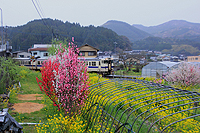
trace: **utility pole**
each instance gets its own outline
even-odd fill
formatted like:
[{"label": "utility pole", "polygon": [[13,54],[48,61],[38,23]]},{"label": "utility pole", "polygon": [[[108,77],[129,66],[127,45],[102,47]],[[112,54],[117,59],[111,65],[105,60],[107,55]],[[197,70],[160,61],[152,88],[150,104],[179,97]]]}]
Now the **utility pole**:
[{"label": "utility pole", "polygon": [[6,42],[6,39],[8,41],[7,35],[8,27],[9,26],[5,26],[5,31],[4,29],[5,35],[4,41]]},{"label": "utility pole", "polygon": [[1,39],[2,43],[2,53],[3,51],[3,22],[2,9],[0,7],[1,13],[1,24],[2,28],[1,26],[2,32],[2,41]]}]

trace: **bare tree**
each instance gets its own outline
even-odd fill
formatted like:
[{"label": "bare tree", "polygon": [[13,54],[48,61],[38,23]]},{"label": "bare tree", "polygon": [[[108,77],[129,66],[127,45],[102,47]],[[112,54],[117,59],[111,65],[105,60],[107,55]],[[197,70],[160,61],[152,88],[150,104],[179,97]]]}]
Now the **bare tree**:
[{"label": "bare tree", "polygon": [[144,56],[143,55],[135,54],[126,53],[122,51],[119,51],[119,60],[122,64],[124,68],[127,72],[131,70],[131,69],[135,64],[136,66],[140,65],[140,60],[144,58]]}]

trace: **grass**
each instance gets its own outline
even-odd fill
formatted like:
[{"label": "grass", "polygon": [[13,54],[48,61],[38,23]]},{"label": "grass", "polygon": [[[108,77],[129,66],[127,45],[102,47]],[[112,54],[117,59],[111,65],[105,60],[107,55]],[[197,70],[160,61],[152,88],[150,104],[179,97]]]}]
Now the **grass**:
[{"label": "grass", "polygon": [[[44,103],[44,100],[27,100],[29,101],[23,100],[18,100],[17,98],[17,94],[42,94],[42,93],[37,83],[36,78],[37,77],[41,78],[41,73],[38,71],[33,71],[22,67],[21,71],[19,72],[21,77],[20,83],[21,85],[21,87],[19,91],[16,91],[16,90],[10,94],[10,98],[9,100],[12,104],[17,103],[31,102],[38,103]],[[47,118],[47,113],[45,109],[46,108],[44,108],[39,111],[34,112],[30,113],[18,113],[13,110],[9,110],[9,114],[18,122],[21,123],[25,122],[38,123],[41,121],[45,121]],[[36,132],[35,127],[35,125],[22,125],[23,127],[23,132],[26,133],[30,133],[28,132],[34,133]]]},{"label": "grass", "polygon": [[200,93],[200,84],[194,85],[183,87],[182,86],[178,84],[179,85],[172,85],[174,84],[170,85],[176,88],[179,88],[184,90],[193,91],[191,92],[196,92]]},{"label": "grass", "polygon": [[114,74],[116,75],[120,75],[133,76],[141,76],[141,71],[139,72],[135,72],[131,70],[127,72],[126,70],[117,70],[119,71],[115,71]]},{"label": "grass", "polygon": [[[29,101],[21,100],[16,100],[15,103],[32,102],[36,103],[45,104],[46,106],[39,111],[37,111],[30,113],[18,113],[11,110],[9,110],[9,113],[17,122],[22,123],[27,123],[25,122],[32,123],[36,123],[47,122],[48,117],[49,119],[49,115],[50,115],[58,112],[56,108],[53,105],[50,99],[46,96],[44,96],[43,100],[27,100]],[[35,126],[36,125],[22,125],[23,127],[23,132],[26,133],[36,133]]]},{"label": "grass", "polygon": [[[17,98],[17,94],[42,94],[42,93],[37,83],[36,78],[37,76],[40,80],[41,76],[41,73],[36,71],[32,71],[28,69],[22,67],[21,71],[19,72],[19,76],[21,76],[21,81],[20,79],[21,87],[19,91],[16,91],[14,88],[10,96],[10,99],[9,99],[12,104],[17,103],[31,102],[43,104],[46,106],[39,111],[37,111],[30,113],[18,113],[13,110],[9,110],[9,114],[19,123],[41,123],[47,123],[49,118],[50,118],[56,114],[63,114],[63,112],[62,111],[58,111],[56,107],[52,105],[54,104],[52,102],[44,93],[43,98],[43,100],[20,100]],[[22,125],[23,127],[23,132],[25,133],[29,133],[29,132],[33,133],[37,133],[36,128],[37,125]]]},{"label": "grass", "polygon": [[191,90],[195,92],[196,92],[200,93],[200,85],[195,85]]},{"label": "grass", "polygon": [[42,94],[41,90],[40,90],[38,85],[37,82],[36,77],[40,78],[41,77],[41,73],[38,71],[25,70],[27,71],[27,72],[20,81],[21,85],[21,94]]}]

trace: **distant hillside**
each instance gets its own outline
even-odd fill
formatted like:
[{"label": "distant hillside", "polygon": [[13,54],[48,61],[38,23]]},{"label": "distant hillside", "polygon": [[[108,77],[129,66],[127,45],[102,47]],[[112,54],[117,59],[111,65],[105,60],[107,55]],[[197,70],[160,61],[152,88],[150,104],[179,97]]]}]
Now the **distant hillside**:
[{"label": "distant hillside", "polygon": [[147,37],[151,36],[151,35],[128,24],[124,22],[113,20],[111,20],[102,25],[102,27],[104,27],[112,30],[118,34],[118,35],[122,35],[128,37],[131,42],[137,41],[138,40],[143,39]]},{"label": "distant hillside", "polygon": [[133,49],[149,50],[156,51],[161,51],[165,53],[170,53],[174,55],[182,54],[187,55],[199,55],[200,53],[200,43],[191,40],[181,39],[167,38],[153,37],[149,37],[135,42],[133,44]]},{"label": "distant hillside", "polygon": [[133,43],[133,49],[150,50],[157,51],[161,51],[165,49],[170,49],[172,48],[171,44],[172,45],[170,41],[168,41],[165,39],[164,39],[157,37],[149,37],[147,38],[146,38],[142,40],[137,41]]},{"label": "distant hillside", "polygon": [[91,25],[86,27],[80,26],[80,24],[76,23],[63,22],[59,20],[46,19],[42,20],[37,20],[31,21],[26,24],[22,26],[14,27],[8,27],[7,32],[9,41],[12,46],[14,51],[17,50],[22,50],[27,51],[27,49],[31,47],[34,44],[47,44],[51,43],[52,39],[56,37],[57,39],[62,40],[66,40],[70,41],[73,36],[75,39],[75,43],[79,46],[86,44],[86,43],[99,49],[102,51],[110,51],[108,50],[114,51],[115,46],[114,42],[117,42],[117,48],[123,49],[123,50],[132,48],[131,43],[127,37],[117,35],[116,33],[109,29],[101,27],[95,27]]},{"label": "distant hillside", "polygon": [[155,36],[164,38],[167,37],[179,38],[184,39],[188,39],[195,40],[200,42],[200,23],[194,23],[188,22],[184,20],[171,20],[171,21],[155,26],[146,27],[142,25],[135,25],[137,24],[131,25],[137,28]]}]

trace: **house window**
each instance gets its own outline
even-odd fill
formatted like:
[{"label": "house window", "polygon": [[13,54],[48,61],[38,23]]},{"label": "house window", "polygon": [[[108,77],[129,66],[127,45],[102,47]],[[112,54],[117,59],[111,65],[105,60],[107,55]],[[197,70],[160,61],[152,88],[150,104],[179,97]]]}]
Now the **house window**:
[{"label": "house window", "polygon": [[33,55],[37,55],[37,52],[34,52]]},{"label": "house window", "polygon": [[198,60],[198,58],[195,58],[195,60]]},{"label": "house window", "polygon": [[43,53],[43,56],[48,56],[48,53]]},{"label": "house window", "polygon": [[24,58],[24,55],[19,55],[19,57]]},{"label": "house window", "polygon": [[79,54],[79,56],[85,56],[85,52],[82,52],[82,50]]},{"label": "house window", "polygon": [[96,62],[92,62],[92,66],[96,66]]},{"label": "house window", "polygon": [[89,66],[91,66],[91,62],[89,62]]},{"label": "house window", "polygon": [[88,51],[88,56],[95,56],[96,54],[96,52],[94,51],[90,51],[89,53]]}]

